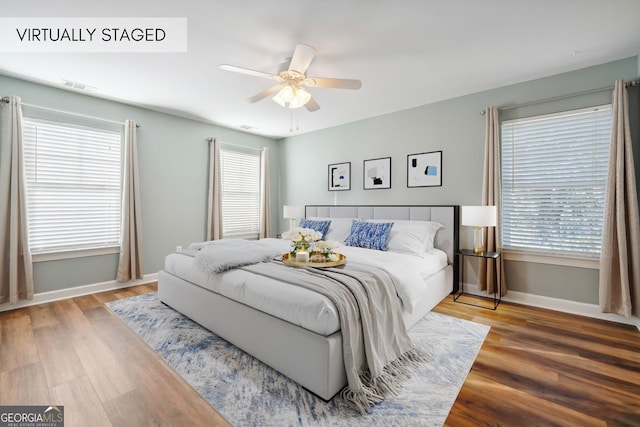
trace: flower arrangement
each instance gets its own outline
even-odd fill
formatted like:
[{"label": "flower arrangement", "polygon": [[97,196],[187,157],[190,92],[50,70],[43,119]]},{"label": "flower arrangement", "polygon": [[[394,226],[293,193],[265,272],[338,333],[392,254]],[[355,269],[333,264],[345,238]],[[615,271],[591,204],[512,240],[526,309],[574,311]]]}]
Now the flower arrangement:
[{"label": "flower arrangement", "polygon": [[310,228],[304,228],[296,227],[282,234],[282,239],[292,241],[292,248],[290,252],[293,255],[300,251],[307,251],[313,242],[319,241],[322,237],[323,234]]},{"label": "flower arrangement", "polygon": [[324,262],[332,261],[336,261],[340,258],[332,251],[340,246],[338,242],[329,240],[327,241],[319,241],[314,243],[314,252],[316,252],[322,257]]},{"label": "flower arrangement", "polygon": [[311,252],[311,256],[309,259],[313,262],[321,262],[336,261],[340,258],[332,251],[339,246],[339,243],[334,241],[321,241],[322,233],[310,228],[304,228],[296,227],[282,234],[282,239],[291,241],[292,243],[290,254],[294,256],[299,252]]}]

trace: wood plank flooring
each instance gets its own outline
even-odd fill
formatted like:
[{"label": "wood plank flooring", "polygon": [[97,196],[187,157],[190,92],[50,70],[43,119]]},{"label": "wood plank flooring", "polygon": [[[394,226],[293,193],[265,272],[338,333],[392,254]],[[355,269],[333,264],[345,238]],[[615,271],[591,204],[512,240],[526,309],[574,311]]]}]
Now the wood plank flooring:
[{"label": "wood plank flooring", "polygon": [[449,296],[433,310],[437,312],[489,325],[491,329],[456,401],[446,422],[446,426],[640,426],[640,332],[636,327],[515,304],[501,303],[496,311],[455,303]]},{"label": "wood plank flooring", "polygon": [[86,296],[0,313],[0,405],[39,405],[60,404],[65,406],[65,426],[144,426],[148,425],[177,426],[228,426],[227,422],[116,316],[105,306],[105,302],[155,291],[158,287],[154,284]]},{"label": "wood plank flooring", "polygon": [[[634,327],[503,302],[495,311],[454,303],[449,296],[433,310],[437,312],[490,325],[491,330],[456,401],[446,422],[446,426],[640,426],[640,332]],[[0,313],[0,405],[47,405],[53,403],[65,405],[65,426],[128,426],[163,425],[224,426],[227,422],[105,306],[105,302],[155,291],[157,286],[151,284],[86,296]]]}]

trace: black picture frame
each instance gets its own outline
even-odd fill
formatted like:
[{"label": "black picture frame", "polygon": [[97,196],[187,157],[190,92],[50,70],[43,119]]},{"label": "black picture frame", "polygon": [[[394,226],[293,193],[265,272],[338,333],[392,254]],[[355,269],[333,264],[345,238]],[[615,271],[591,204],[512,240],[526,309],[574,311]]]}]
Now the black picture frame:
[{"label": "black picture frame", "polygon": [[429,187],[442,186],[442,150],[422,153],[410,154],[407,157],[407,188],[420,187]]},{"label": "black picture frame", "polygon": [[387,189],[391,189],[391,157],[386,157],[374,159],[364,160],[363,165],[363,186],[364,190]]},{"label": "black picture frame", "polygon": [[351,188],[351,162],[344,162],[342,163],[328,164],[328,191],[349,191]]}]

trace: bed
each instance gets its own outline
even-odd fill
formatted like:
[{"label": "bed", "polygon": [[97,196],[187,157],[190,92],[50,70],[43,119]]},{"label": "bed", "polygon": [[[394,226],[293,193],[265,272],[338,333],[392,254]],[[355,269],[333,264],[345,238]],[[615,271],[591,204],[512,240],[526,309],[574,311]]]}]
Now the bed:
[{"label": "bed", "polygon": [[[342,342],[339,321],[330,301],[320,295],[304,289],[237,269],[211,275],[195,266],[193,253],[185,252],[169,254],[165,260],[165,270],[158,274],[158,293],[160,300],[288,377],[325,400],[332,399],[347,383],[343,359]],[[406,329],[410,328],[446,296],[453,292],[457,279],[458,206],[338,206],[310,205],[305,207],[306,218],[331,219],[336,225],[348,223],[355,218],[372,222],[391,220],[412,224],[417,221],[435,222],[442,225],[435,236],[429,256],[439,261],[441,267],[420,272],[420,293],[413,295],[409,306],[407,296],[401,295],[405,308],[402,314]],[[369,258],[375,263],[383,257],[405,259],[404,255],[344,246],[336,250],[347,255],[347,260]],[[275,245],[284,253],[291,243],[276,239],[267,239],[264,244]],[[408,259],[417,265],[421,263],[420,258]]]}]

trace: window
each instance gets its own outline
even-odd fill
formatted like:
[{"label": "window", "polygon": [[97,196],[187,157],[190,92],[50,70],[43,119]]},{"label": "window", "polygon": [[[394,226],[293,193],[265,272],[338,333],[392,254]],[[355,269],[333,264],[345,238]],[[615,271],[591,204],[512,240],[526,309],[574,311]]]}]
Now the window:
[{"label": "window", "polygon": [[259,233],[260,189],[260,157],[258,152],[250,151],[239,151],[220,148],[220,154],[222,190],[223,237],[257,238]]},{"label": "window", "polygon": [[521,250],[545,254],[582,258],[594,258],[600,255],[609,149],[611,134],[611,105],[507,121],[502,123],[502,236],[504,249]]},{"label": "window", "polygon": [[24,144],[30,244],[33,254],[116,247],[120,244],[121,196],[121,132],[105,130],[28,118],[24,119]]}]

